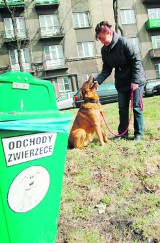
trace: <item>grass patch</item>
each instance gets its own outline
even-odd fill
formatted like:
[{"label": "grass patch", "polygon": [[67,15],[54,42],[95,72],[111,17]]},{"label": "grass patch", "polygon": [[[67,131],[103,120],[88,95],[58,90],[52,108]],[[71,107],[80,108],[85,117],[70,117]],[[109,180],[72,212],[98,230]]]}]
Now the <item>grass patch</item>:
[{"label": "grass patch", "polygon": [[[105,127],[110,143],[102,147],[98,142],[96,136],[93,142],[84,150],[75,149],[67,151],[65,171],[58,230],[57,239],[57,243],[98,243],[141,242],[148,243],[160,241],[160,151],[160,114],[159,110],[160,104],[160,96],[153,97],[144,99],[144,113],[145,135],[140,143],[132,140],[123,140],[119,142],[114,142],[113,137]],[[110,128],[116,132],[118,125],[118,112],[117,103],[103,105],[104,113]],[[105,209],[102,214],[98,210],[97,205],[105,205]],[[133,136],[133,120],[129,132],[131,139]],[[75,116],[79,109],[73,109],[72,112]]]},{"label": "grass patch", "polygon": [[74,243],[72,242],[81,243],[104,243],[100,238],[100,237],[97,231],[93,229],[94,230],[89,229],[86,229],[82,230],[77,230],[70,233],[70,241],[69,239],[68,243]]}]

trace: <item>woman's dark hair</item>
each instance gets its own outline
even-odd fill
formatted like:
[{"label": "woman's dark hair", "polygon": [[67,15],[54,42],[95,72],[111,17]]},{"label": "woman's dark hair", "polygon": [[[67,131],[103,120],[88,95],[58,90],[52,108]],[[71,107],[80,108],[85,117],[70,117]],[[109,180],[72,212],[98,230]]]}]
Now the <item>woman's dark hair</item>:
[{"label": "woman's dark hair", "polygon": [[102,33],[107,32],[110,28],[111,30],[112,25],[109,24],[108,21],[102,21],[98,24],[97,25],[95,29],[96,35],[95,33],[96,40],[97,40],[100,33]]}]

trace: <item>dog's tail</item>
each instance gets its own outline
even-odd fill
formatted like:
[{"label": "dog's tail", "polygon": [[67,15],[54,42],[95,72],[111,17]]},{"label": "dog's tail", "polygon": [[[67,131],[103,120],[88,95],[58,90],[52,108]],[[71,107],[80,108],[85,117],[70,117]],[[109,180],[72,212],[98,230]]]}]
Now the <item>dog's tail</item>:
[{"label": "dog's tail", "polygon": [[67,149],[73,149],[74,148],[73,144],[70,143],[68,139],[68,145]]}]

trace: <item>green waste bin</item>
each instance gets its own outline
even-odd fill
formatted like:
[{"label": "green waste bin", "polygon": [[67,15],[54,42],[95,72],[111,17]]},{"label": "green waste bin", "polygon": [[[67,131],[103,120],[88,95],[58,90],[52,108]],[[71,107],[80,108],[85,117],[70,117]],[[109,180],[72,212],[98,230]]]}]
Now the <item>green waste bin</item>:
[{"label": "green waste bin", "polygon": [[60,203],[63,176],[70,122],[73,118],[69,112],[60,112],[57,107],[53,87],[50,81],[34,79],[29,73],[19,72],[10,72],[0,75],[0,166],[0,243],[52,243],[56,241],[56,236]]}]

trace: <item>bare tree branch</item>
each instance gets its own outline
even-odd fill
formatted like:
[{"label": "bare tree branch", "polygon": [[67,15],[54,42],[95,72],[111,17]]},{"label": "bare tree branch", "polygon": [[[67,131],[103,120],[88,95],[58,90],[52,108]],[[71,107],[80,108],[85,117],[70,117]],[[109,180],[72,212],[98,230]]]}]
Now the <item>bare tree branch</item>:
[{"label": "bare tree branch", "polygon": [[24,72],[22,71],[24,71],[23,68],[22,60],[21,51],[22,46],[21,45],[21,41],[18,36],[17,33],[18,33],[17,30],[17,26],[15,14],[15,7],[11,8],[10,7],[8,4],[8,1],[6,0],[4,0],[5,5],[10,13],[13,27],[14,38],[15,38],[16,43],[15,45],[17,49],[18,58],[18,62],[20,69],[20,71]]},{"label": "bare tree branch", "polygon": [[118,34],[118,29],[120,31],[122,36],[124,35],[124,33],[120,25],[119,26],[118,15],[118,0],[113,0],[113,10],[114,14],[115,26],[115,30]]}]

